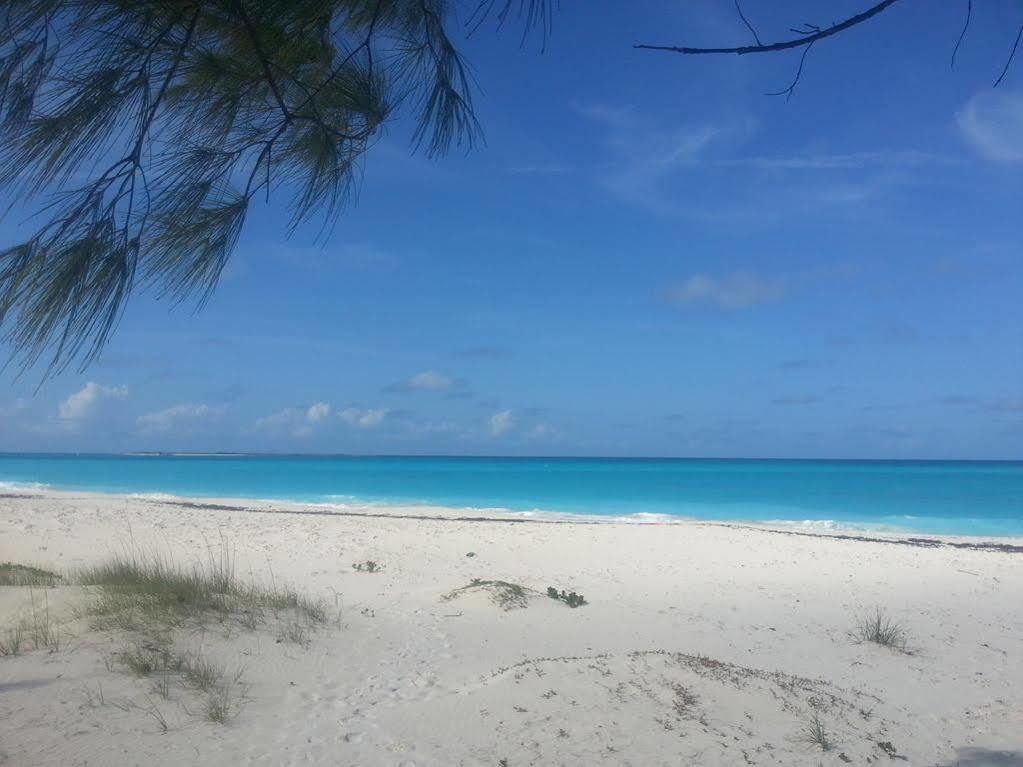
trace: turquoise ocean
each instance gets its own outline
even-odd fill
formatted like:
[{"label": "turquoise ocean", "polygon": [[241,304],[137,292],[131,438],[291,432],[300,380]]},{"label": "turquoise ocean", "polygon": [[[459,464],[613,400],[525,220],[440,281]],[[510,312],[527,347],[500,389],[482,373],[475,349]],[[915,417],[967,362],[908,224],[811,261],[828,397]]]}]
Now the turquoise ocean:
[{"label": "turquoise ocean", "polygon": [[295,456],[273,455],[64,455],[0,454],[0,494],[39,488],[120,493],[295,501],[347,507],[353,504],[423,504],[475,510],[503,510],[533,514],[567,514],[647,520],[655,515],[790,525],[807,529],[849,529],[988,536],[1023,536],[1023,462],[631,459]]}]

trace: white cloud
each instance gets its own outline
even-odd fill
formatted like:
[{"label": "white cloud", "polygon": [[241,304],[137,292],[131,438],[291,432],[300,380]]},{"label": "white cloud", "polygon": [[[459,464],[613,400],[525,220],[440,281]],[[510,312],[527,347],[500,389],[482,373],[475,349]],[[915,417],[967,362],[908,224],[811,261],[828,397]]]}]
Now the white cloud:
[{"label": "white cloud", "polygon": [[310,406],[306,412],[306,420],[311,423],[319,422],[330,415],[332,408],[329,403],[319,402]]},{"label": "white cloud", "polygon": [[213,406],[203,403],[184,403],[161,410],[145,414],[136,418],[136,425],[142,431],[147,433],[166,432],[185,424],[206,419],[218,417],[227,411],[227,406]]},{"label": "white cloud", "polygon": [[126,386],[108,387],[90,381],[80,390],[74,393],[61,402],[58,409],[59,419],[66,421],[79,421],[88,417],[98,403],[104,399],[124,399],[127,395],[128,391]]},{"label": "white cloud", "polygon": [[380,424],[387,416],[390,410],[385,408],[360,410],[362,409],[351,407],[339,412],[339,417],[343,420],[352,425],[362,428],[371,428]]},{"label": "white cloud", "polygon": [[447,376],[433,370],[429,370],[418,373],[403,381],[392,384],[384,388],[385,392],[396,393],[421,391],[428,392],[447,392],[463,386],[464,382]]},{"label": "white cloud", "polygon": [[973,96],[956,116],[959,128],[966,142],[985,159],[1000,163],[1023,163],[1023,94],[1001,91],[986,91]]},{"label": "white cloud", "polygon": [[758,276],[747,272],[740,272],[721,277],[714,277],[706,275],[693,275],[667,292],[669,299],[675,302],[688,305],[712,305],[726,309],[738,309],[779,300],[785,294],[785,284],[782,279]]},{"label": "white cloud", "polygon": [[489,429],[492,436],[500,436],[507,432],[514,424],[513,418],[511,410],[504,410],[494,414],[489,420]]},{"label": "white cloud", "polygon": [[294,436],[307,436],[312,433],[314,425],[322,423],[332,412],[332,406],[325,402],[318,402],[306,407],[293,407],[285,408],[270,415],[257,419],[255,425],[256,429],[278,430],[283,429],[290,429]]}]

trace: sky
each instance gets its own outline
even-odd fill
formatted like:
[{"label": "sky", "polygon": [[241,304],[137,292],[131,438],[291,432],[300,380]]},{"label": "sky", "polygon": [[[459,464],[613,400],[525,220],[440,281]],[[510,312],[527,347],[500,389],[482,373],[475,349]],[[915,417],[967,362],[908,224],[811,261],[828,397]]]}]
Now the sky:
[{"label": "sky", "polygon": [[[203,311],[135,295],[106,353],[90,367],[45,379],[41,368],[0,372],[0,451],[248,451],[404,454],[1023,459],[1023,57],[993,90],[1023,17],[1016,0],[995,0],[976,7],[953,71],[949,62],[967,4],[906,0],[855,30],[815,45],[791,99],[765,95],[790,84],[800,56],[690,57],[632,49],[634,42],[706,45],[750,42],[731,0],[563,3],[545,48],[511,30],[482,29],[462,44],[479,84],[477,105],[486,145],[431,161],[410,150],[408,122],[396,119],[366,156],[359,195],[324,242],[312,228],[287,237],[287,210],[274,200],[251,216],[217,293]],[[746,1],[745,12],[763,40],[783,38],[796,22],[831,23],[809,2]],[[32,224],[10,214],[0,222],[0,244],[18,242]],[[836,19],[864,8],[863,1],[828,4]]]}]

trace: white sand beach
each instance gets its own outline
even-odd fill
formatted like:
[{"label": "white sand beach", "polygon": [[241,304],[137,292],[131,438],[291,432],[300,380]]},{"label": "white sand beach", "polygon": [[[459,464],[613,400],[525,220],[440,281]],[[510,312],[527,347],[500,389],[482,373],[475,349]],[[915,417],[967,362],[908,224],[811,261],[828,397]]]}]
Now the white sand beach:
[{"label": "white sand beach", "polygon": [[[914,765],[1022,765],[1023,744],[1023,552],[875,540],[788,534],[755,527],[715,524],[556,523],[515,519],[465,520],[464,513],[424,508],[353,508],[348,515],[308,513],[314,506],[229,501],[210,505],[161,499],[38,491],[11,491],[0,497],[0,559],[70,574],[129,547],[163,553],[186,565],[227,540],[240,578],[289,583],[326,605],[327,621],[306,628],[298,641],[285,641],[273,619],[251,629],[230,621],[181,626],[168,639],[183,652],[203,652],[231,671],[236,697],[227,723],[206,722],[194,689],[154,689],[154,680],[129,673],[109,658],[134,640],[125,632],[95,628],[83,610],[94,589],[72,585],[50,588],[0,587],[0,632],[44,605],[61,634],[58,648],[27,649],[0,659],[0,765],[382,765],[518,767],[556,765],[819,765],[904,763]],[[857,620],[881,607],[906,630],[906,652],[856,640]],[[549,586],[583,594],[588,603],[575,609],[546,595]],[[807,735],[814,716],[827,731],[827,751]],[[520,584],[513,593],[472,579]],[[374,573],[352,567],[368,561],[378,563]]]}]

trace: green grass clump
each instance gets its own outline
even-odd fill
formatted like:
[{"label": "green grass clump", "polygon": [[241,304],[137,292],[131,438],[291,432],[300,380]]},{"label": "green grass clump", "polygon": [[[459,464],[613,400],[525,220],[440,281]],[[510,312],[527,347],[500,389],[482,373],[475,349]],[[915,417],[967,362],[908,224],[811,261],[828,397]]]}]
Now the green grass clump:
[{"label": "green grass clump", "polygon": [[265,586],[243,582],[236,576],[232,551],[223,541],[218,552],[211,549],[206,561],[184,567],[161,555],[133,550],[118,555],[102,563],[80,571],[76,579],[80,584],[99,588],[98,598],[89,610],[96,627],[144,631],[158,625],[178,627],[211,615],[222,621],[233,617],[244,626],[255,627],[265,612],[292,611],[314,623],[326,623],[326,610],[323,604],[304,597],[292,588],[282,588],[275,583]]},{"label": "green grass clump", "polygon": [[9,562],[0,562],[0,586],[18,586],[51,587],[56,585],[63,578],[59,574],[36,567]]},{"label": "green grass clump", "polygon": [[907,640],[907,633],[902,625],[887,615],[884,610],[878,607],[873,614],[862,618],[854,630],[853,635],[859,642],[870,642],[902,652],[908,653]]},{"label": "green grass clump", "polygon": [[803,737],[806,742],[814,744],[823,751],[828,751],[832,749],[834,745],[818,713],[815,711],[811,715],[804,729]]},{"label": "green grass clump", "polygon": [[211,723],[226,724],[233,718],[237,711],[237,704],[229,687],[221,685],[209,692],[204,703],[203,710],[204,718]]}]

